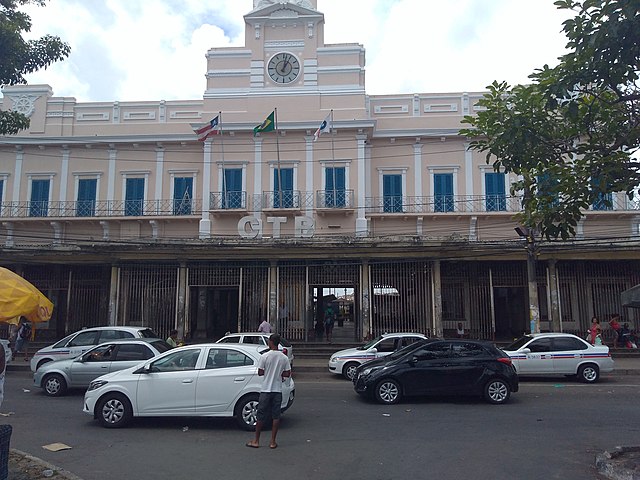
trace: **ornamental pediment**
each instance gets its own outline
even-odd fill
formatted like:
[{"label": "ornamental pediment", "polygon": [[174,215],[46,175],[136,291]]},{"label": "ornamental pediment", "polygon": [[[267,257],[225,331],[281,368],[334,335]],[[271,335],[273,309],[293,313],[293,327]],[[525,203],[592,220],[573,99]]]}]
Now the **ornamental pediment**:
[{"label": "ornamental pediment", "polygon": [[277,1],[267,0],[254,0],[254,8],[250,13],[245,16],[245,19],[258,18],[297,18],[300,16],[316,16],[321,15],[313,6],[310,1],[306,0]]}]

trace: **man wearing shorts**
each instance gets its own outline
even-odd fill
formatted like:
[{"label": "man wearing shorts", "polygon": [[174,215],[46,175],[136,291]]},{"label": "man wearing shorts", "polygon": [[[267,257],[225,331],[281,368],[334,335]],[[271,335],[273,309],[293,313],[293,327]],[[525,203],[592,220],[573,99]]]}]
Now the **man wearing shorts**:
[{"label": "man wearing shorts", "polygon": [[270,350],[261,356],[258,365],[258,375],[264,377],[259,398],[255,436],[254,440],[247,442],[246,446],[253,448],[259,448],[260,435],[266,418],[271,415],[272,421],[270,448],[274,449],[277,448],[276,438],[279,426],[282,400],[282,384],[291,374],[291,367],[287,356],[277,349],[281,339],[279,334],[271,334],[268,343]]}]

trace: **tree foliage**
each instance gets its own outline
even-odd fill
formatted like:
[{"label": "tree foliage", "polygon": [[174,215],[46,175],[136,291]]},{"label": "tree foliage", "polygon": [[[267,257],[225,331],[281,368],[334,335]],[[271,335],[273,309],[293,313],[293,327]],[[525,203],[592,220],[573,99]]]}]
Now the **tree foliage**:
[{"label": "tree foliage", "polygon": [[575,15],[564,22],[563,30],[568,40],[567,53],[559,58],[559,64],[552,68],[547,65],[531,74],[531,84],[510,86],[504,82],[494,82],[478,104],[482,108],[476,116],[466,116],[462,122],[469,124],[461,133],[471,138],[471,149],[486,153],[486,159],[497,170],[516,173],[521,179],[512,185],[511,194],[522,194],[523,211],[516,217],[522,224],[548,238],[568,238],[575,235],[575,228],[587,208],[612,208],[612,192],[623,192],[630,199],[637,198],[637,189],[640,184],[640,166],[637,157],[640,146],[640,0],[562,0],[554,2],[558,8],[573,11]]},{"label": "tree foliage", "polygon": [[[0,0],[0,87],[26,83],[25,75],[47,67],[56,61],[62,60],[69,55],[70,47],[57,36],[47,35],[35,40],[25,40],[22,35],[31,31],[31,20],[28,15],[18,10],[20,6],[30,3],[44,7],[46,0]],[[12,134],[29,127],[29,119],[20,113],[8,111],[0,111],[0,135]]]}]

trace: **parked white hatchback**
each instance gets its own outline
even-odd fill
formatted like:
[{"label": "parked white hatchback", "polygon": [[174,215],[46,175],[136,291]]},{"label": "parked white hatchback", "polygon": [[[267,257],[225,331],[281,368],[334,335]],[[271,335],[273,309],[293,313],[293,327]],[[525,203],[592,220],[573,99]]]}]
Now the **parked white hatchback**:
[{"label": "parked white hatchback", "polygon": [[333,354],[329,361],[329,371],[335,374],[342,375],[349,380],[353,380],[354,375],[358,366],[368,361],[388,355],[417,341],[427,338],[425,335],[417,333],[385,333],[375,338],[363,346],[341,350]]},{"label": "parked white hatchback", "polygon": [[105,327],[95,327],[83,329],[71,334],[51,345],[38,350],[31,359],[30,365],[32,372],[36,372],[39,367],[49,362],[54,361],[71,358],[75,358],[94,346],[109,341],[130,338],[159,338],[149,327],[107,326]]},{"label": "parked white hatchback", "polygon": [[574,335],[565,333],[541,333],[526,335],[522,337],[502,350],[510,356],[518,374],[522,376],[558,376],[562,375],[569,376],[577,375],[578,379],[587,383],[597,382],[601,373],[608,373],[613,371],[614,363],[609,351],[609,347],[604,345],[594,346]]},{"label": "parked white hatchback", "polygon": [[[268,350],[261,346],[234,344],[198,344],[173,349],[137,366],[102,376],[91,382],[84,398],[84,412],[91,415],[107,428],[125,427],[134,417],[168,416],[173,417],[234,417],[242,428],[250,430],[255,428],[258,400],[263,378],[258,376],[258,362],[261,354]],[[285,411],[292,405],[295,395],[295,385],[293,379],[289,378],[283,382],[281,411]]]}]

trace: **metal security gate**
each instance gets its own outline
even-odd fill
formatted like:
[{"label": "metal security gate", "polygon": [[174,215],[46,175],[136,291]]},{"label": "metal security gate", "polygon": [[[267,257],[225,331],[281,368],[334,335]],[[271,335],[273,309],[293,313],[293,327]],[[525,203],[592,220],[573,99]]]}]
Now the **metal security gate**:
[{"label": "metal security gate", "polygon": [[235,332],[255,331],[262,320],[267,319],[268,278],[269,270],[268,265],[260,263],[252,264],[216,263],[189,265],[188,284],[190,303],[188,311],[188,328],[192,338],[207,338],[212,339],[222,336],[226,331]]},{"label": "metal security gate", "polygon": [[450,337],[455,335],[458,323],[462,323],[465,330],[471,338],[493,339],[495,330],[493,315],[490,266],[486,264],[463,262],[441,262],[441,276],[443,328],[445,337]]},{"label": "metal security gate", "polygon": [[127,265],[120,268],[118,291],[118,308],[117,323],[121,325],[140,326],[145,326],[150,328],[162,338],[166,338],[171,330],[176,327],[176,302],[177,296],[178,266],[156,265]]},{"label": "metal security gate", "polygon": [[417,332],[431,336],[433,322],[431,264],[427,261],[403,262],[398,261],[382,263],[371,263],[370,267],[371,287],[370,297],[372,301],[372,327],[371,334],[375,336],[387,332]]},{"label": "metal security gate", "polygon": [[110,280],[111,267],[105,266],[78,268],[72,268],[69,273],[69,290],[66,329],[66,333],[71,333],[85,327],[103,326],[108,325],[108,315]]},{"label": "metal security gate", "polygon": [[611,341],[612,333],[607,324],[612,313],[621,313],[623,323],[628,322],[631,329],[638,331],[640,327],[640,310],[622,307],[620,295],[623,291],[640,283],[640,261],[634,261],[616,262],[612,261],[565,261],[557,263],[561,314],[563,331],[577,334],[583,336],[589,327],[592,316],[597,316],[603,327],[603,334],[606,341]]}]

